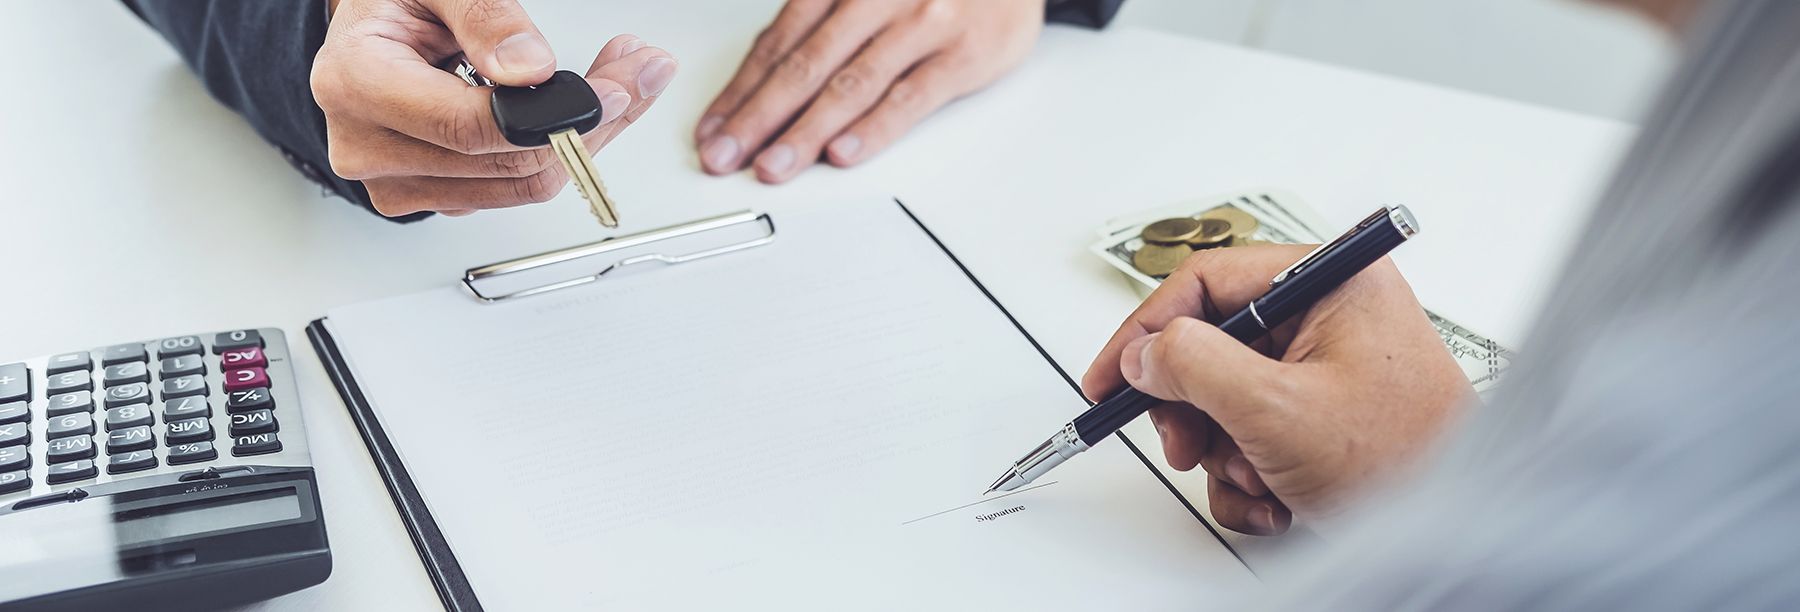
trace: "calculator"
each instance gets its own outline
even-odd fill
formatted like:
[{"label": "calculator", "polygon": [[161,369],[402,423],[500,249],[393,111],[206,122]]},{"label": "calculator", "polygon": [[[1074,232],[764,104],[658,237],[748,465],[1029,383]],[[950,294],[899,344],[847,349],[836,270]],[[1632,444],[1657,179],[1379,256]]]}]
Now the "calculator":
[{"label": "calculator", "polygon": [[286,338],[280,329],[266,328],[188,335],[119,344],[15,362],[0,360],[0,577],[0,610],[207,609],[258,601],[317,584],[329,576],[331,561]]}]

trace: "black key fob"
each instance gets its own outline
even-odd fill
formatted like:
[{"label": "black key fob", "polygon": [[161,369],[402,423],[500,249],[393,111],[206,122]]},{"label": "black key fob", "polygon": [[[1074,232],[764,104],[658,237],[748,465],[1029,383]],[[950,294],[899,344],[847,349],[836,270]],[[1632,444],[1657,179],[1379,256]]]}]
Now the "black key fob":
[{"label": "black key fob", "polygon": [[491,99],[492,115],[508,143],[523,147],[538,147],[548,145],[550,134],[572,129],[579,134],[588,132],[599,125],[602,116],[599,101],[592,88],[580,74],[565,70],[556,72],[549,80],[532,87],[495,87]]}]

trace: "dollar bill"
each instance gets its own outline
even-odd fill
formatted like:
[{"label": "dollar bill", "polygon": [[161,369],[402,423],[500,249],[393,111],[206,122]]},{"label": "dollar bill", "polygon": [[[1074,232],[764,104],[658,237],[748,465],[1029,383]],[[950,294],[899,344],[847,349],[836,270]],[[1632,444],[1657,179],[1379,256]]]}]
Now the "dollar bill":
[{"label": "dollar bill", "polygon": [[[1261,190],[1187,201],[1113,220],[1098,230],[1099,240],[1090,246],[1090,251],[1129,278],[1140,295],[1146,296],[1161,283],[1162,278],[1145,274],[1133,265],[1133,254],[1145,245],[1140,235],[1144,226],[1160,220],[1181,217],[1197,218],[1219,207],[1233,207],[1254,217],[1259,223],[1253,237],[1259,241],[1283,244],[1310,244],[1324,242],[1324,219],[1291,194],[1275,190]],[[1460,365],[1477,393],[1485,397],[1497,386],[1516,355],[1513,351],[1463,325],[1454,322],[1427,309],[1426,314],[1442,338],[1447,349]]]}]

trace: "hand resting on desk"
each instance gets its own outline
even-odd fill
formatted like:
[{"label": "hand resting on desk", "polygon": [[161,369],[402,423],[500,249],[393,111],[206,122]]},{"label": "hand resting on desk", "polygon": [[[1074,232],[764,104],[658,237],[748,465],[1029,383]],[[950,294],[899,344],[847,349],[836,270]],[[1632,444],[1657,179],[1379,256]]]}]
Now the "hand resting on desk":
[{"label": "hand resting on desk", "polygon": [[941,106],[986,86],[1023,61],[1043,29],[1045,0],[789,0],[771,25],[761,33],[737,73],[699,120],[696,136],[703,168],[711,174],[729,174],[753,164],[758,180],[771,184],[787,182],[823,157],[836,166],[849,167],[870,158]]},{"label": "hand resting on desk", "polygon": [[1127,384],[1167,402],[1150,412],[1171,467],[1185,472],[1199,464],[1208,474],[1208,496],[1215,519],[1223,526],[1248,534],[1273,535],[1286,531],[1293,519],[1330,516],[1372,485],[1404,473],[1473,395],[1465,376],[1447,352],[1410,289],[1390,260],[1379,261],[1306,313],[1283,324],[1250,348],[1212,326],[1267,291],[1269,279],[1307,253],[1302,246],[1263,246],[1198,252],[1173,274],[1122,324],[1082,379],[1085,393],[1097,402]]}]

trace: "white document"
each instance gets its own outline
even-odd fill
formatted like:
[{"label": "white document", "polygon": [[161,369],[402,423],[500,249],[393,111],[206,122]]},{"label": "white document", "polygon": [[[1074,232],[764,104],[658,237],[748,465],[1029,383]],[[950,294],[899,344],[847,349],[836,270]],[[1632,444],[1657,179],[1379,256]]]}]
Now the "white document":
[{"label": "white document", "polygon": [[1056,609],[1191,610],[1211,608],[1221,595],[1255,584],[1247,569],[1119,439],[1109,439],[1022,492],[984,498],[981,493],[1005,467],[1086,406],[1077,393],[927,235],[891,200],[844,201],[774,216],[780,234],[772,245],[697,262],[607,278],[591,285],[509,303],[483,305],[453,288],[349,306],[329,312],[328,324],[478,595],[488,609],[739,610],[1005,610],[1040,605]]}]

